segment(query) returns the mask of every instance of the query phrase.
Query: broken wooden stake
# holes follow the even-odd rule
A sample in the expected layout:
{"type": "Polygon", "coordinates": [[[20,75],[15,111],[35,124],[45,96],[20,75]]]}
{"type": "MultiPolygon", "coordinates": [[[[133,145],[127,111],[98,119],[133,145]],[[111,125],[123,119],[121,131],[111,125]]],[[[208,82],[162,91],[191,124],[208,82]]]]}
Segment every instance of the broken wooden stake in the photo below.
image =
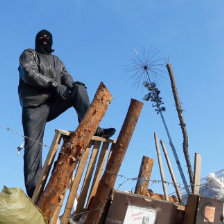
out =
{"type": "Polygon", "coordinates": [[[169,201],[167,190],[167,187],[165,181],[165,176],[164,172],[163,167],[161,156],[159,145],[158,140],[157,134],[155,133],[154,132],[154,136],[156,148],[157,152],[159,165],[160,169],[161,178],[162,180],[162,184],[163,188],[166,201],[169,201]]]}
{"type": "Polygon", "coordinates": [[[135,190],[135,194],[145,195],[143,196],[145,196],[148,190],[148,187],[151,175],[153,165],[154,161],[154,160],[148,157],[144,156],[143,156],[141,165],[138,177],[138,179],[135,190]]]}
{"type": "Polygon", "coordinates": [[[178,186],[176,180],[172,167],[170,162],[166,148],[164,143],[161,139],[160,142],[163,149],[164,153],[168,166],[171,176],[171,177],[173,181],[176,192],[180,203],[182,203],[182,197],[178,186]]]}
{"type": "Polygon", "coordinates": [[[85,224],[98,224],[103,211],[110,194],[113,189],[118,173],[126,152],[132,136],[139,116],[143,105],[144,104],[136,100],[132,99],[124,122],[118,137],[116,144],[112,145],[111,151],[112,151],[110,158],[108,162],[104,173],[98,187],[96,194],[91,203],[86,220],[85,219],[85,224]]]}
{"type": "Polygon", "coordinates": [[[112,97],[110,93],[102,82],[99,87],[92,103],[89,108],[89,109],[73,135],[64,141],[62,148],[57,161],[52,172],[50,179],[45,189],[42,193],[38,201],[37,206],[41,209],[48,221],[49,221],[53,214],[55,210],[58,203],[63,196],[65,190],[68,186],[74,170],[80,158],[85,151],[92,137],[107,109],[111,101],[112,97]]]}
{"type": "Polygon", "coordinates": [[[200,191],[200,181],[201,165],[201,158],[200,154],[196,153],[195,152],[194,168],[194,181],[193,194],[199,195],[200,191]]]}

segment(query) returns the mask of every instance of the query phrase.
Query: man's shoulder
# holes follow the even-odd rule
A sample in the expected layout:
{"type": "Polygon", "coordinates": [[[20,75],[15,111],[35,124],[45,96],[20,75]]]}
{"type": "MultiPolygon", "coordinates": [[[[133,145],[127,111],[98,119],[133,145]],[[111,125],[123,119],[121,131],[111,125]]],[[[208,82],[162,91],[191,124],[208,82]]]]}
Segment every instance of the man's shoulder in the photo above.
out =
{"type": "Polygon", "coordinates": [[[53,56],[55,61],[58,62],[62,63],[60,62],[62,62],[60,58],[57,56],[53,54],[51,55],[53,56]]]}
{"type": "Polygon", "coordinates": [[[25,55],[29,55],[27,54],[35,56],[37,54],[35,50],[34,49],[28,48],[29,49],[25,49],[22,53],[21,56],[25,55]]]}

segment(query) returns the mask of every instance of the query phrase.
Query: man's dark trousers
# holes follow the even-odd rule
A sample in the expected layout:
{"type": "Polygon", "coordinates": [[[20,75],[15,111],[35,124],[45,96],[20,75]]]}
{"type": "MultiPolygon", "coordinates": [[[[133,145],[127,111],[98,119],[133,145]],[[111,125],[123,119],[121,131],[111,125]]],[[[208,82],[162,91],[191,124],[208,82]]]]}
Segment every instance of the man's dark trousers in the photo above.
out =
{"type": "Polygon", "coordinates": [[[24,135],[29,138],[25,138],[24,168],[25,184],[28,196],[32,197],[39,176],[42,168],[42,149],[43,139],[46,122],[53,120],[69,108],[73,106],[78,114],[78,120],[81,121],[88,109],[90,104],[88,95],[85,86],[79,84],[75,84],[72,93],[72,98],[69,100],[64,100],[58,97],[58,96],[49,100],[48,102],[37,107],[24,107],[22,113],[22,122],[24,131],[24,135]]]}

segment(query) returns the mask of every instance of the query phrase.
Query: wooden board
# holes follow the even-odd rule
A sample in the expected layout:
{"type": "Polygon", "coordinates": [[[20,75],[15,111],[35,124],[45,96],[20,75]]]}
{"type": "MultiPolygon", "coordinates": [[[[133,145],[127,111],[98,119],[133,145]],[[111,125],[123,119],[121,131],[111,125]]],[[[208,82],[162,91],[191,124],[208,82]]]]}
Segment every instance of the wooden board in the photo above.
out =
{"type": "Polygon", "coordinates": [[[156,224],[183,224],[184,213],[184,209],[182,205],[180,208],[179,204],[172,203],[167,201],[148,198],[141,195],[134,194],[121,191],[115,191],[114,195],[107,213],[106,218],[104,223],[107,224],[123,223],[125,219],[127,210],[129,206],[133,206],[139,208],[154,210],[156,213],[156,224]]]}
{"type": "Polygon", "coordinates": [[[62,217],[62,221],[61,219],[62,224],[66,224],[68,223],[68,219],[70,216],[73,204],[75,199],[77,195],[77,191],[84,171],[89,154],[93,141],[91,141],[85,152],[81,158],[80,161],[77,171],[75,175],[75,177],[72,184],[70,192],[66,205],[63,216],[62,217]]]}
{"type": "Polygon", "coordinates": [[[94,167],[96,163],[97,157],[101,143],[102,142],[96,141],[95,141],[92,152],[88,166],[86,173],[85,178],[83,182],[82,189],[80,195],[78,199],[77,207],[75,213],[77,219],[79,219],[79,217],[78,215],[82,210],[85,204],[85,202],[87,195],[89,187],[92,177],[94,169],[94,167]]]}
{"type": "Polygon", "coordinates": [[[55,132],[56,132],[49,151],[46,159],[42,170],[39,178],[33,195],[32,198],[33,203],[36,204],[38,200],[41,193],[42,192],[49,174],[51,167],[54,161],[55,156],[57,152],[59,145],[60,145],[61,135],[60,131],[56,129],[55,132]]]}
{"type": "Polygon", "coordinates": [[[104,166],[107,154],[109,145],[109,142],[104,142],[102,147],[101,150],[101,152],[98,161],[95,173],[90,192],[87,204],[87,209],[92,198],[93,197],[95,196],[100,179],[101,178],[104,166]]]}

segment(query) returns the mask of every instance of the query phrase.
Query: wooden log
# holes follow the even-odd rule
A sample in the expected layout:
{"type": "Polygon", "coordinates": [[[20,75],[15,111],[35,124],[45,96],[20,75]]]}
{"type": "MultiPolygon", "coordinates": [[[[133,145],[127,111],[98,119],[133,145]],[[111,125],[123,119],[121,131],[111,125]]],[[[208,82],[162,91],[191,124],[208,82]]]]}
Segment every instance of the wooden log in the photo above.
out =
{"type": "Polygon", "coordinates": [[[52,217],[50,218],[49,223],[50,224],[57,224],[57,219],[58,221],[59,215],[64,201],[66,190],[67,192],[67,187],[65,190],[65,193],[61,195],[60,201],[57,205],[52,217]]]}
{"type": "Polygon", "coordinates": [[[79,196],[77,205],[75,213],[75,220],[77,220],[81,217],[78,214],[82,212],[84,207],[87,195],[89,188],[93,173],[97,158],[99,150],[101,143],[102,142],[96,141],[95,141],[94,145],[90,159],[86,173],[85,178],[83,182],[83,183],[80,195],[79,196]]]}
{"type": "Polygon", "coordinates": [[[98,224],[103,211],[110,194],[114,186],[119,170],[126,152],[132,136],[139,116],[143,105],[144,104],[136,100],[132,99],[125,120],[123,124],[116,143],[112,147],[112,153],[108,162],[104,173],[101,179],[95,196],[91,203],[87,217],[84,223],[87,224],[98,224]]]}
{"type": "Polygon", "coordinates": [[[165,176],[164,172],[163,167],[161,156],[159,145],[158,140],[157,134],[155,133],[154,132],[155,143],[157,152],[159,165],[160,169],[161,178],[162,180],[162,184],[164,192],[165,198],[168,202],[169,200],[168,196],[167,187],[165,181],[165,176]]]}
{"type": "Polygon", "coordinates": [[[49,174],[50,170],[54,160],[56,154],[60,143],[61,138],[61,134],[59,130],[56,129],[55,132],[56,132],[53,140],[49,151],[46,159],[42,170],[38,180],[37,183],[34,193],[32,197],[32,200],[34,204],[36,204],[38,200],[40,195],[42,192],[49,174]]]}
{"type": "Polygon", "coordinates": [[[67,224],[69,219],[74,202],[77,195],[77,191],[81,180],[81,178],[83,174],[89,154],[92,144],[92,140],[81,158],[80,161],[75,177],[73,182],[72,185],[70,192],[65,208],[61,221],[62,224],[67,224]]]}
{"type": "Polygon", "coordinates": [[[199,195],[200,191],[200,181],[201,165],[201,158],[200,154],[196,153],[195,152],[194,168],[194,185],[193,192],[195,195],[199,195]]]}
{"type": "Polygon", "coordinates": [[[143,156],[139,173],[138,178],[138,179],[135,190],[135,194],[138,194],[146,196],[146,194],[148,190],[148,185],[150,180],[152,169],[154,162],[154,160],[148,157],[144,156],[143,156]]]}
{"type": "Polygon", "coordinates": [[[37,205],[43,212],[47,220],[50,220],[62,195],[67,187],[72,176],[73,172],[77,165],[80,158],[86,149],[88,144],[95,132],[111,101],[112,96],[103,83],[101,83],[98,89],[93,101],[88,110],[86,114],[73,135],[64,141],[62,148],[57,161],[55,165],[50,179],[45,189],[41,195],[37,205]]]}
{"type": "Polygon", "coordinates": [[[184,120],[183,113],[181,112],[183,112],[178,95],[178,92],[176,86],[175,78],[173,73],[172,68],[170,64],[167,64],[166,66],[168,71],[171,82],[171,85],[174,97],[176,108],[178,115],[182,132],[183,138],[183,149],[188,170],[189,176],[190,181],[192,190],[193,192],[193,175],[192,168],[189,155],[188,148],[188,136],[186,126],[186,124],[184,120]]]}
{"type": "Polygon", "coordinates": [[[171,177],[173,181],[174,185],[177,195],[179,202],[182,203],[182,197],[178,186],[176,180],[172,167],[170,162],[166,148],[164,143],[161,139],[160,141],[161,145],[163,149],[164,153],[168,166],[171,176],[171,177]]]}

